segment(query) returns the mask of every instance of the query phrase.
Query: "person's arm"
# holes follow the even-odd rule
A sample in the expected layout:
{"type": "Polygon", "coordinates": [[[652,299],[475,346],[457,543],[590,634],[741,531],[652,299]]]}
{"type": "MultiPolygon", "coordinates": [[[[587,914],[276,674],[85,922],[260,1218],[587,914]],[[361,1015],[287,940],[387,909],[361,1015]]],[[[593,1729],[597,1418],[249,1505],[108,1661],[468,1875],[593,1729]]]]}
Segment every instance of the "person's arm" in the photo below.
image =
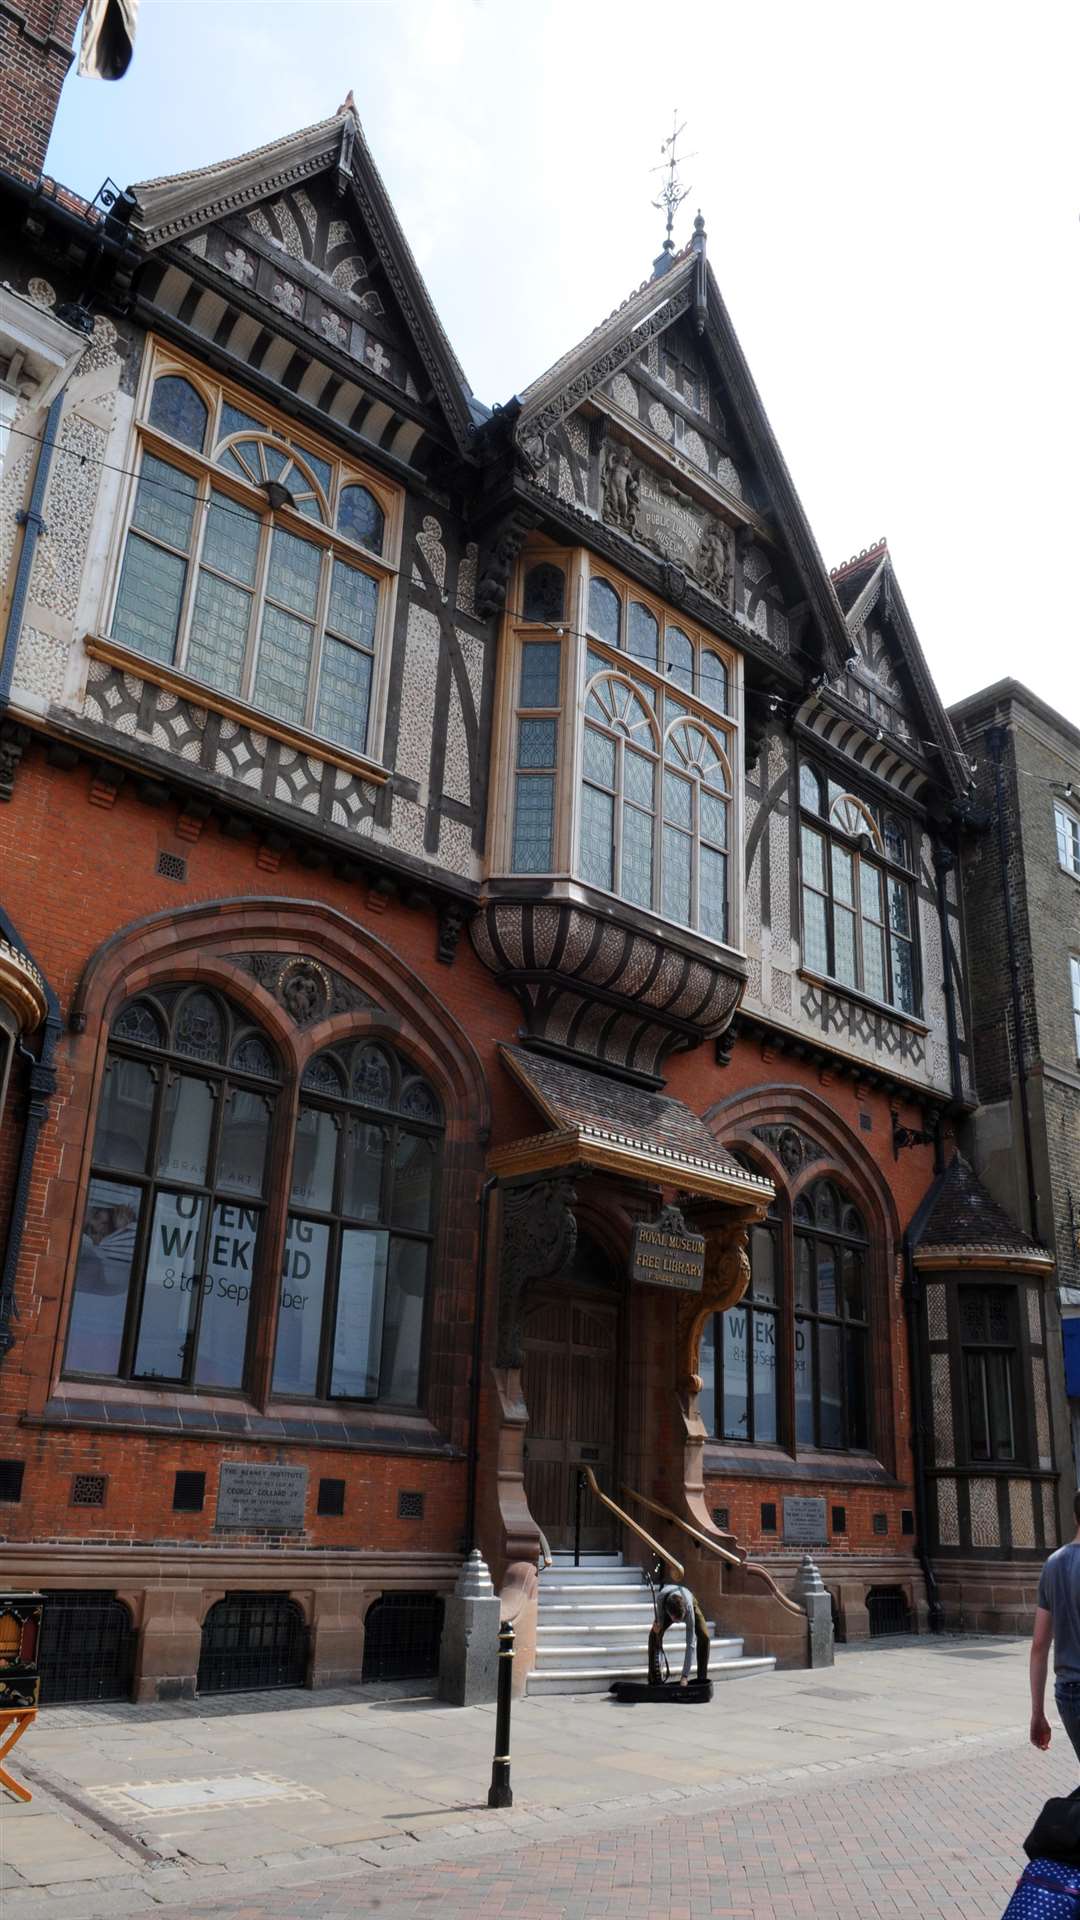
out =
{"type": "Polygon", "coordinates": [[[1030,1658],[1031,1717],[1030,1724],[1030,1742],[1037,1748],[1044,1751],[1050,1746],[1051,1730],[1044,1711],[1048,1663],[1053,1634],[1053,1617],[1050,1611],[1040,1605],[1036,1607],[1030,1658]]]}
{"type": "Polygon", "coordinates": [[[690,1675],[695,1644],[694,1602],[692,1596],[686,1588],[682,1589],[685,1618],[686,1639],[681,1684],[686,1685],[690,1675]]]}

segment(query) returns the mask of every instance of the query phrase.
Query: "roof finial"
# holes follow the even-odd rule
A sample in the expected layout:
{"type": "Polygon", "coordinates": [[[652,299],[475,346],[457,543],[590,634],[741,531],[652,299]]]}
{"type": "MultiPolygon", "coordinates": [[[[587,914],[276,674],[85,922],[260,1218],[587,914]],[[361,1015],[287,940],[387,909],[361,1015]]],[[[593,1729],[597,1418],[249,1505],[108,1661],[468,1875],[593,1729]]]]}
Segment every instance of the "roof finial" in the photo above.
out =
{"type": "Polygon", "coordinates": [[[335,117],[339,117],[347,113],[352,113],[355,117],[357,113],[356,105],[352,89],[350,88],[344,100],[337,110],[335,117]]]}
{"type": "MultiPolygon", "coordinates": [[[[689,186],[683,187],[677,173],[680,158],[677,154],[677,141],[685,131],[686,123],[679,124],[677,107],[673,112],[673,134],[661,144],[661,152],[665,157],[660,166],[651,171],[665,173],[669,176],[657,200],[652,203],[657,210],[666,211],[666,234],[661,254],[654,263],[654,273],[659,274],[667,270],[675,247],[672,235],[675,212],[691,191],[689,186]]],[[[683,160],[696,157],[692,154],[681,156],[683,160]]]]}

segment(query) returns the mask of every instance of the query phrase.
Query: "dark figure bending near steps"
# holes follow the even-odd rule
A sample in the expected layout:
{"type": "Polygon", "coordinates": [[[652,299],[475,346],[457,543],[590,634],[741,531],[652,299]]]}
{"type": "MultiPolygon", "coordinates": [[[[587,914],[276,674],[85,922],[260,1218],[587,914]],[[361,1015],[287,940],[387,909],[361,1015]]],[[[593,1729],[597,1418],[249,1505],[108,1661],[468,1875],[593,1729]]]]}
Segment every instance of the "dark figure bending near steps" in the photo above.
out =
{"type": "Polygon", "coordinates": [[[698,1602],[687,1587],[666,1584],[660,1589],[656,1603],[656,1618],[650,1630],[648,1657],[648,1676],[650,1685],[661,1685],[661,1652],[664,1635],[670,1626],[683,1623],[685,1630],[685,1651],[679,1684],[685,1686],[689,1679],[695,1642],[697,1657],[697,1679],[700,1684],[706,1682],[710,1651],[710,1641],[706,1622],[698,1602]]]}

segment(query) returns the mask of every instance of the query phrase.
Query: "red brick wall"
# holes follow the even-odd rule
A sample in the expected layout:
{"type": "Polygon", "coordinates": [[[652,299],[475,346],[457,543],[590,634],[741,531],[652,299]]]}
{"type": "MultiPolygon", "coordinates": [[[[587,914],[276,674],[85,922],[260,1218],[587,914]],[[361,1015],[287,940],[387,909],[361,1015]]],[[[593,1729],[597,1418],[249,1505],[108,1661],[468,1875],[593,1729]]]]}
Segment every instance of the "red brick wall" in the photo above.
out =
{"type": "MultiPolygon", "coordinates": [[[[20,1264],[17,1345],[0,1372],[0,1455],[28,1458],[23,1504],[2,1511],[0,1526],[12,1539],[210,1540],[217,1457],[309,1464],[312,1514],[320,1475],[347,1482],[346,1517],[311,1519],[311,1542],[449,1548],[460,1538],[465,1491],[465,1461],[391,1456],[281,1444],[237,1443],[25,1427],[19,1418],[31,1403],[41,1407],[57,1371],[57,1335],[94,1083],[85,1063],[98,1039],[65,1033],[58,1049],[60,1092],[41,1140],[20,1264]],[[173,1473],[181,1467],[208,1471],[205,1514],[172,1514],[173,1473]],[[103,1471],[111,1477],[106,1511],[70,1507],[70,1476],[77,1471],[103,1471]],[[397,1489],[422,1489],[429,1495],[423,1522],[397,1519],[397,1489]]],[[[479,963],[464,936],[452,967],[436,962],[436,921],[430,908],[408,908],[324,871],[317,874],[286,855],[274,873],[257,865],[257,842],[230,839],[211,821],[194,842],[177,834],[178,807],[150,808],[125,786],[109,811],[90,803],[91,773],[53,769],[35,744],[22,762],[11,803],[0,808],[0,862],[5,907],[59,996],[65,1020],[86,964],[103,943],[145,916],[166,914],[207,900],[304,901],[338,910],[376,937],[442,1006],[447,1032],[466,1035],[487,1077],[494,1143],[537,1132],[539,1119],[497,1061],[497,1042],[514,1038],[519,1024],[517,1004],[479,963]],[[182,853],[189,865],[183,885],[154,874],[158,852],[182,853]]],[[[901,1230],[933,1177],[930,1151],[918,1148],[893,1158],[888,1098],[741,1041],[728,1068],[718,1068],[709,1046],[671,1060],[668,1090],[704,1113],[766,1083],[814,1096],[843,1124],[891,1193],[901,1230]],[[871,1114],[871,1132],[860,1129],[859,1113],[871,1114]]],[[[821,1492],[847,1508],[848,1530],[837,1551],[911,1552],[900,1532],[900,1508],[912,1505],[907,1362],[894,1233],[883,1338],[895,1444],[898,1491],[763,1480],[709,1482],[709,1505],[728,1504],[734,1529],[748,1546],[764,1550],[778,1542],[760,1534],[760,1502],[794,1492],[821,1492]],[[873,1534],[872,1515],[889,1512],[889,1536],[873,1534]]],[[[477,1192],[483,1151],[472,1119],[473,1162],[463,1173],[449,1230],[459,1278],[445,1350],[458,1444],[465,1442],[469,1329],[480,1208],[462,1196],[477,1192]]],[[[11,1177],[10,1147],[0,1144],[0,1182],[11,1177]]],[[[901,1105],[901,1120],[918,1126],[918,1110],[901,1105]]],[[[495,1301],[488,1299],[488,1338],[494,1340],[495,1301]]],[[[671,1416],[656,1406],[659,1431],[671,1416]]],[[[724,1139],[724,1113],[712,1122],[724,1139]]]]}
{"type": "Polygon", "coordinates": [[[17,0],[17,5],[0,11],[0,166],[30,184],[36,182],[42,170],[62,87],[72,60],[71,46],[82,8],[81,0],[17,0]]]}

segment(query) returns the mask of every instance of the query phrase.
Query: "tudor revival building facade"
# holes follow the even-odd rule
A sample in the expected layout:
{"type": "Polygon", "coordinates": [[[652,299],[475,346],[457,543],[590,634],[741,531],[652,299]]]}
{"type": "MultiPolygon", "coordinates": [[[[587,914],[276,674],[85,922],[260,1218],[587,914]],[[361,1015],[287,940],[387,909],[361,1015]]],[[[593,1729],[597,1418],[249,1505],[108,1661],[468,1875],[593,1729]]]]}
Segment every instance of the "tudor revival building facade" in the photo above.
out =
{"type": "MultiPolygon", "coordinates": [[[[935,692],[883,542],[830,575],[822,563],[707,262],[704,225],[596,331],[501,411],[476,402],[442,329],[351,108],[254,153],[87,206],[38,174],[60,80],[15,29],[29,111],[2,157],[3,651],[0,669],[0,1035],[11,1070],[0,1157],[3,1251],[0,1502],[10,1577],[124,1617],[139,1699],[221,1685],[218,1627],[293,1621],[276,1675],[327,1683],[378,1671],[393,1633],[432,1619],[474,1542],[518,1615],[521,1671],[531,1664],[538,1560],[568,1542],[580,1468],[663,1535],[725,1628],[797,1661],[804,1627],[782,1595],[810,1538],[846,1633],[865,1633],[891,1601],[922,1623],[935,1596],[931,1547],[966,1559],[965,1620],[1012,1620],[1055,1533],[1053,1452],[1035,1418],[1046,1353],[1030,1332],[1007,1366],[1011,1432],[965,1439],[994,1512],[943,1453],[926,1458],[928,1395],[942,1410],[937,1315],[911,1236],[945,1201],[945,1135],[974,1103],[956,855],[969,818],[970,769],[935,692]],[[634,1230],[673,1206],[706,1247],[701,1293],[630,1281],[634,1230]]],[[[1001,1274],[958,1279],[944,1226],[931,1242],[938,1281],[997,1329],[1001,1274]]],[[[586,1503],[585,1546],[635,1548],[602,1506],[586,1503]]],[[[1038,1309],[1048,1263],[1034,1250],[1023,1280],[1038,1309]]]]}

